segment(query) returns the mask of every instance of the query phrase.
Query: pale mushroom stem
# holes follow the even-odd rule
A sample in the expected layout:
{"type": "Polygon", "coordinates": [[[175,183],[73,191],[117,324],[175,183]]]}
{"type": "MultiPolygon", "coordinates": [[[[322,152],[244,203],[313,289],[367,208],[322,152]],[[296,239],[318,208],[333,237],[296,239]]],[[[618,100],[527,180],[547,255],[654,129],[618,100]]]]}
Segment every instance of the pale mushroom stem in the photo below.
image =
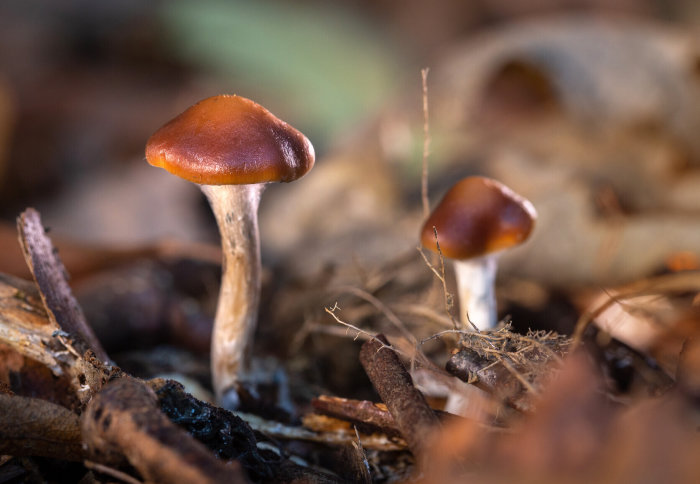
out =
{"type": "Polygon", "coordinates": [[[460,315],[463,325],[467,328],[476,327],[481,330],[494,328],[497,324],[497,318],[495,292],[495,280],[497,269],[497,255],[493,254],[477,258],[464,260],[455,260],[454,264],[460,305],[460,315]]]}
{"type": "Polygon", "coordinates": [[[251,344],[257,321],[261,280],[260,248],[257,211],[264,184],[247,185],[201,185],[202,190],[208,199],[218,224],[222,241],[222,278],[212,337],[211,354],[212,380],[217,399],[226,408],[236,408],[238,401],[236,386],[247,369],[251,344]]]}

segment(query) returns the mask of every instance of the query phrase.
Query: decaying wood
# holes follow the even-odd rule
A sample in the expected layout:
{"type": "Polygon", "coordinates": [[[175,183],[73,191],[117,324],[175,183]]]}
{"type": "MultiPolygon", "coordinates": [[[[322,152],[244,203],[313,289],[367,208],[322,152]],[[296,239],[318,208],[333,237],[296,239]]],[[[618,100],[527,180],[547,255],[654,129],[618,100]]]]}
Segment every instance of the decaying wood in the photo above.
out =
{"type": "Polygon", "coordinates": [[[83,458],[79,417],[74,413],[62,406],[40,399],[0,393],[0,454],[7,454],[15,456],[40,456],[75,461],[79,461],[83,458]]]}
{"type": "Polygon", "coordinates": [[[28,208],[18,218],[17,223],[20,243],[25,259],[40,290],[41,296],[49,318],[74,338],[76,349],[82,354],[91,349],[102,362],[108,362],[108,355],[87,322],[77,301],[74,297],[68,284],[65,268],[58,257],[50,240],[45,234],[39,213],[35,209],[28,208]]]}
{"type": "Polygon", "coordinates": [[[236,461],[226,462],[219,460],[189,434],[175,425],[160,411],[156,395],[146,384],[133,378],[123,377],[108,383],[90,402],[81,418],[83,439],[92,460],[104,463],[122,462],[122,455],[148,482],[173,484],[182,483],[244,483],[249,481],[236,461]]]}
{"type": "Polygon", "coordinates": [[[116,370],[103,364],[88,351],[84,357],[75,349],[72,337],[63,331],[54,320],[50,319],[43,305],[40,294],[35,284],[11,276],[0,274],[0,342],[21,355],[47,367],[56,378],[66,381],[72,395],[66,398],[66,402],[73,399],[75,407],[82,407],[110,376],[116,370]]]}
{"type": "Polygon", "coordinates": [[[430,443],[431,437],[440,426],[439,421],[423,396],[413,385],[410,375],[401,363],[397,355],[391,348],[385,336],[380,334],[374,339],[363,344],[360,353],[360,361],[375,389],[386,405],[402,435],[407,442],[410,450],[416,456],[423,456],[430,443]]]}

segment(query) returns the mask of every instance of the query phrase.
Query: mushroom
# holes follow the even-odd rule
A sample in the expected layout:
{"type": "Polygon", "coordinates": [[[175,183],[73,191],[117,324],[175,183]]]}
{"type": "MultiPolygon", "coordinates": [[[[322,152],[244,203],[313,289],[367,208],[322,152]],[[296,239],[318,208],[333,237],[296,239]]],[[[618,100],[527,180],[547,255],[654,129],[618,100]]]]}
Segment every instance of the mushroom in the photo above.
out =
{"type": "Polygon", "coordinates": [[[289,182],[301,177],[313,167],[315,156],[313,146],[303,134],[251,100],[235,95],[219,95],[202,100],[167,123],[151,136],[146,145],[146,157],[149,163],[199,185],[209,201],[221,233],[223,256],[221,286],[211,342],[211,365],[213,385],[218,401],[227,408],[235,408],[239,404],[237,388],[243,380],[248,364],[248,353],[256,324],[259,302],[261,262],[257,212],[261,194],[268,182],[289,182]]]}
{"type": "Polygon", "coordinates": [[[436,252],[441,252],[444,256],[454,260],[461,320],[465,327],[471,325],[483,329],[493,329],[497,323],[494,287],[498,258],[503,250],[520,244],[526,240],[532,231],[536,217],[536,211],[531,203],[498,181],[483,177],[475,176],[462,179],[449,190],[424,223],[421,234],[421,242],[424,247],[436,252]]]}

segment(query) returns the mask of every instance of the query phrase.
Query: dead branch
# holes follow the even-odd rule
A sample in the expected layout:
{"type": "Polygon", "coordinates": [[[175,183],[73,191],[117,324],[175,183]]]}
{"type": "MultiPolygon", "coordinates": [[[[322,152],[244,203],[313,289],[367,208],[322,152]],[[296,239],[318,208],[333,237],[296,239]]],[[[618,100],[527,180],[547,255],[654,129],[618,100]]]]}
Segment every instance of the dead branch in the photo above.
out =
{"type": "Polygon", "coordinates": [[[46,235],[38,212],[32,208],[28,208],[18,217],[17,224],[19,235],[19,241],[27,264],[39,288],[49,318],[74,338],[76,347],[82,355],[89,349],[103,362],[108,362],[108,356],[85,318],[83,313],[68,284],[65,268],[58,257],[50,240],[46,235]]]}

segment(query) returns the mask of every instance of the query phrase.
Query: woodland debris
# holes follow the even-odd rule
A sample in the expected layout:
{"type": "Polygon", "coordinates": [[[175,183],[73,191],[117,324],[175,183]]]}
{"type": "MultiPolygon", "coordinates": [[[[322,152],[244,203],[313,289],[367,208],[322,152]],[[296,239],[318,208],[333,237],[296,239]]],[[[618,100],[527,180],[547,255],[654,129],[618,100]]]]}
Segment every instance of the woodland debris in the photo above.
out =
{"type": "Polygon", "coordinates": [[[424,456],[427,449],[430,444],[430,438],[440,426],[439,421],[423,396],[414,386],[410,375],[401,363],[398,356],[391,347],[384,335],[380,334],[376,338],[363,344],[360,353],[360,361],[375,389],[386,405],[414,456],[419,457],[424,456]]]}
{"type": "MultiPolygon", "coordinates": [[[[274,439],[290,441],[312,442],[331,447],[340,447],[350,445],[356,440],[356,434],[350,424],[346,421],[314,413],[304,415],[302,419],[303,426],[293,426],[270,420],[265,419],[256,415],[239,412],[235,413],[247,422],[252,429],[263,434],[268,437],[274,439]]],[[[399,438],[390,439],[386,434],[361,434],[362,445],[367,449],[390,452],[405,450],[406,446],[405,442],[399,438]]]]}
{"type": "Polygon", "coordinates": [[[175,425],[160,411],[155,393],[144,382],[128,377],[123,377],[108,383],[90,402],[81,418],[83,439],[92,460],[107,464],[123,464],[123,455],[133,467],[149,482],[174,484],[183,483],[248,483],[239,463],[220,461],[189,434],[175,425]]]}
{"type": "MultiPolygon", "coordinates": [[[[385,404],[362,400],[357,400],[325,395],[312,399],[311,404],[317,412],[342,420],[348,421],[359,428],[369,430],[382,432],[390,436],[400,436],[401,434],[391,414],[385,404]]],[[[460,416],[433,409],[435,414],[441,422],[462,418],[460,416]]]]}
{"type": "Polygon", "coordinates": [[[76,408],[82,407],[110,376],[119,370],[104,365],[88,351],[82,356],[75,347],[72,337],[60,328],[54,320],[50,319],[35,284],[8,275],[0,274],[0,344],[18,354],[47,368],[56,380],[56,386],[70,390],[61,399],[61,403],[76,408]]]}
{"type": "Polygon", "coordinates": [[[354,400],[336,397],[322,395],[317,398],[314,398],[311,403],[315,410],[321,413],[340,419],[347,420],[355,424],[362,426],[368,426],[381,431],[388,435],[397,436],[401,434],[385,404],[366,401],[354,400]]]}
{"type": "Polygon", "coordinates": [[[49,318],[74,338],[76,349],[83,355],[89,348],[103,362],[109,362],[107,354],[84,317],[82,310],[73,295],[67,281],[67,276],[64,266],[58,257],[50,240],[46,235],[39,213],[31,207],[18,216],[17,224],[20,244],[27,263],[37,284],[49,318]]]}
{"type": "Polygon", "coordinates": [[[0,455],[5,454],[16,456],[40,456],[79,462],[83,457],[79,418],[76,414],[62,406],[40,399],[0,393],[0,455]]]}
{"type": "Polygon", "coordinates": [[[252,429],[240,418],[226,410],[199,400],[185,392],[182,385],[173,380],[153,379],[145,382],[155,393],[160,410],[175,424],[183,429],[213,452],[219,459],[228,460],[236,459],[243,467],[248,475],[255,481],[270,479],[274,473],[272,467],[258,452],[257,441],[252,429]]]}
{"type": "Polygon", "coordinates": [[[534,410],[534,400],[543,385],[550,379],[568,348],[569,339],[554,333],[532,332],[525,336],[513,333],[506,327],[497,331],[477,333],[464,333],[460,344],[462,348],[451,356],[446,365],[446,370],[467,383],[471,383],[494,396],[516,410],[527,412],[534,410]]]}
{"type": "MultiPolygon", "coordinates": [[[[296,427],[290,427],[280,423],[267,421],[255,416],[243,414],[238,415],[224,409],[199,400],[186,393],[180,384],[172,380],[152,379],[145,383],[155,391],[161,411],[174,423],[185,430],[222,460],[234,459],[241,464],[250,479],[256,482],[274,482],[279,483],[294,482],[297,478],[313,483],[324,483],[339,482],[335,476],[304,466],[299,465],[286,458],[278,457],[270,459],[268,452],[264,457],[258,447],[259,442],[254,434],[253,429],[265,434],[268,429],[295,429],[294,438],[302,438],[301,434],[309,431],[296,427]],[[268,422],[268,427],[255,426],[255,422],[268,422]]],[[[271,437],[286,438],[273,432],[271,437]]]]}

